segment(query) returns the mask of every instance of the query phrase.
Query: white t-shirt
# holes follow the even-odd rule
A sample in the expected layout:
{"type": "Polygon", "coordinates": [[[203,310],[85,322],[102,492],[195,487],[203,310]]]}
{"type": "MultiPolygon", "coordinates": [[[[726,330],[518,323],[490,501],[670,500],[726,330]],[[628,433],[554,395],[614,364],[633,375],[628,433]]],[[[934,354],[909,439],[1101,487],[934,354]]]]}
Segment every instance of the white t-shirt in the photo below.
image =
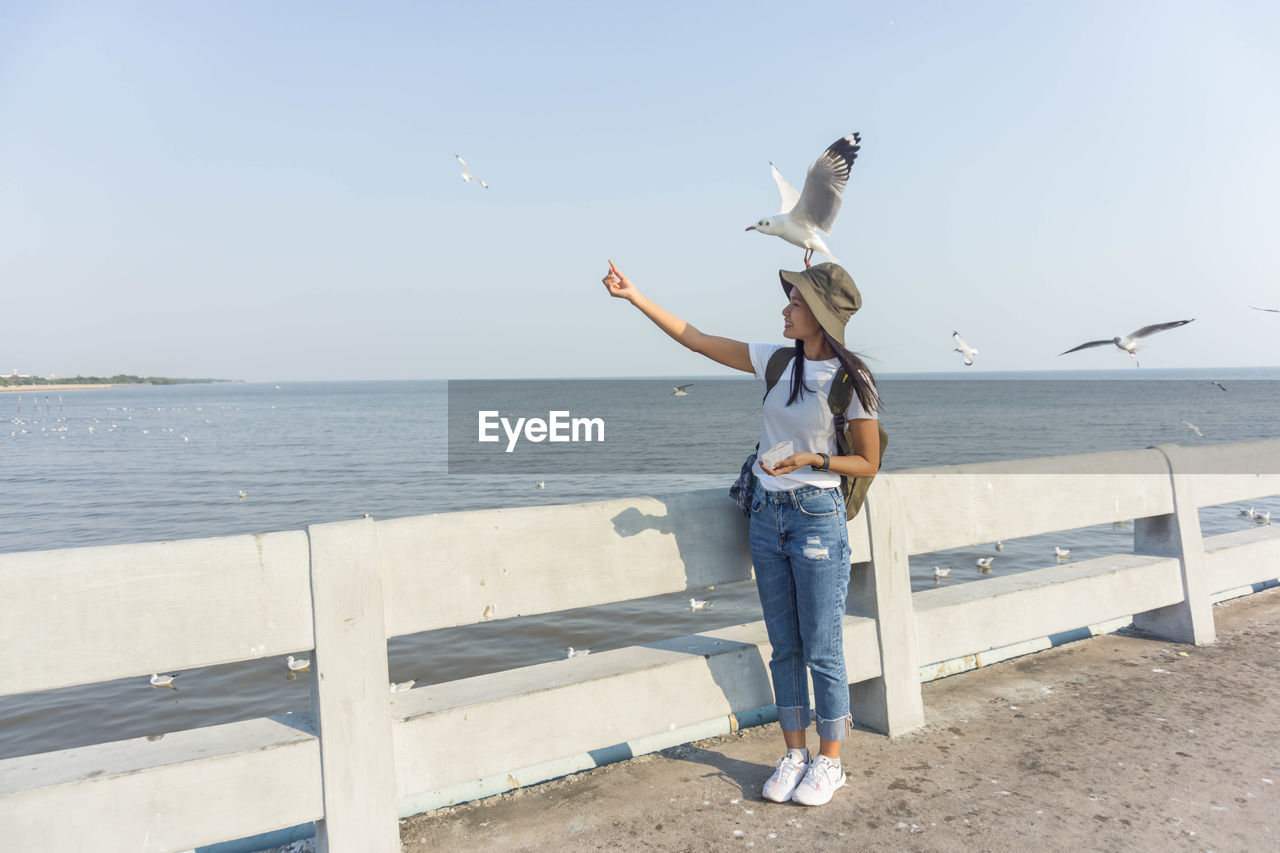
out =
{"type": "MultiPolygon", "coordinates": [[[[837,455],[834,421],[828,402],[828,392],[841,363],[835,358],[818,361],[805,359],[804,382],[809,389],[816,389],[816,394],[808,391],[790,407],[785,404],[790,394],[791,381],[796,359],[792,358],[775,385],[764,400],[759,452],[763,453],[781,441],[791,440],[795,452],[823,452],[829,455],[837,455]]],[[[757,460],[754,472],[766,490],[783,491],[805,486],[831,488],[840,486],[840,475],[831,471],[819,471],[806,466],[778,478],[765,473],[757,460]]],[[[770,356],[784,345],[753,343],[748,346],[756,378],[765,381],[765,372],[770,356]]],[[[845,414],[847,421],[878,417],[862,408],[857,396],[853,394],[845,414]]]]}

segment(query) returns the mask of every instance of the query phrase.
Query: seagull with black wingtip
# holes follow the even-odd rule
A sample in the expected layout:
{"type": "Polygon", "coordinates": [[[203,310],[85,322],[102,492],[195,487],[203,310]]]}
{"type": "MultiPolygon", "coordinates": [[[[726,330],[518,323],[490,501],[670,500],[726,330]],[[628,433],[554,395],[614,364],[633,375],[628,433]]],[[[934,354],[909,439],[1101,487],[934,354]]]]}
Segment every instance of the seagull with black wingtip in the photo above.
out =
{"type": "Polygon", "coordinates": [[[1140,339],[1156,333],[1185,325],[1193,321],[1193,319],[1154,324],[1142,327],[1126,336],[1087,342],[1059,354],[1062,355],[1088,348],[1112,344],[1135,358],[1135,365],[1140,366],[1136,359],[1137,343],[1140,339]]]}
{"type": "Polygon", "coordinates": [[[809,167],[803,190],[798,193],[770,162],[771,171],[781,196],[781,209],[779,213],[762,219],[745,229],[776,236],[806,250],[804,258],[805,267],[810,269],[810,261],[815,250],[824,254],[833,262],[839,263],[824,242],[822,235],[830,233],[842,204],[842,196],[848,181],[851,167],[860,149],[860,134],[855,132],[838,139],[809,167]]]}

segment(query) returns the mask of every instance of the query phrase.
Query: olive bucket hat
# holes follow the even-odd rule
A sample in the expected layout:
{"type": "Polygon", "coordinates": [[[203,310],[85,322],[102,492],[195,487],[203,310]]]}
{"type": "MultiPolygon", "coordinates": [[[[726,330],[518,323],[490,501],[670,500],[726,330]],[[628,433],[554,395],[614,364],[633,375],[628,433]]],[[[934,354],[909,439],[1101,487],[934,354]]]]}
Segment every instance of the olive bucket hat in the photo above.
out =
{"type": "Polygon", "coordinates": [[[844,346],[844,331],[849,318],[860,309],[862,302],[861,296],[853,280],[846,270],[836,263],[826,262],[802,271],[779,270],[781,285],[785,293],[790,297],[790,288],[794,286],[799,292],[823,329],[840,344],[844,346]]]}

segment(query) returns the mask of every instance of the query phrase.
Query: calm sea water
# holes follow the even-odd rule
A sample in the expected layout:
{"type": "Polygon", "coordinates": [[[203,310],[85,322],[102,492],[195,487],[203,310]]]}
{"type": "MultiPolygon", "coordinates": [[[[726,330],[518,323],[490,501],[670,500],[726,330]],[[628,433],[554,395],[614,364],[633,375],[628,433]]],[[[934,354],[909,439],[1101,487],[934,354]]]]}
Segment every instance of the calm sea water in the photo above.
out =
{"type": "MultiPolygon", "coordinates": [[[[585,411],[647,418],[678,450],[704,460],[699,473],[609,474],[553,471],[536,478],[448,473],[446,442],[448,386],[442,381],[191,385],[0,393],[0,553],[283,530],[370,514],[379,519],[468,509],[576,502],[704,488],[727,488],[758,437],[761,385],[750,380],[696,379],[688,397],[671,397],[673,379],[598,382],[585,411]]],[[[1145,447],[1162,443],[1202,444],[1276,437],[1280,432],[1280,369],[1206,372],[1147,372],[1118,379],[1076,378],[883,378],[884,422],[892,438],[884,469],[1145,447]]],[[[303,709],[308,703],[307,673],[290,680],[282,661],[270,660],[183,672],[178,691],[154,690],[138,679],[0,699],[0,757],[303,709]]],[[[713,608],[694,613],[675,595],[541,617],[519,618],[392,640],[391,677],[428,684],[560,658],[567,646],[604,650],[761,618],[752,583],[716,588],[713,608]]],[[[1049,566],[1054,544],[1068,545],[1077,560],[1130,548],[1131,528],[1106,526],[1009,542],[997,559],[997,574],[1049,566]]],[[[974,559],[996,552],[979,547],[912,558],[912,583],[918,589],[934,585],[933,564],[953,566],[948,583],[980,581],[974,559]]],[[[1208,536],[1245,527],[1234,506],[1202,510],[1202,526],[1208,536]]],[[[548,383],[516,383],[516,394],[534,411],[547,409],[548,383]]],[[[1280,500],[1270,498],[1256,506],[1280,510],[1280,500]]],[[[653,469],[627,459],[629,471],[653,469]]]]}

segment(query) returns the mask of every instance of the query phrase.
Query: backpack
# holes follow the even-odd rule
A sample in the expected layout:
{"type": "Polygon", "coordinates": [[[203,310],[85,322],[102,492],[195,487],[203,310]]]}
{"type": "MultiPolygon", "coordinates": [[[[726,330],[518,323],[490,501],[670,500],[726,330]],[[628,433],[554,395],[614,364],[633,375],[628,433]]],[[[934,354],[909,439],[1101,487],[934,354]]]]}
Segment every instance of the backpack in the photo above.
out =
{"type": "MultiPolygon", "coordinates": [[[[852,400],[853,390],[852,383],[846,369],[841,365],[834,377],[829,395],[829,407],[835,421],[837,456],[854,455],[850,431],[846,424],[844,412],[852,400]]],[[[847,518],[852,520],[860,510],[874,477],[848,477],[841,475],[840,487],[845,499],[847,518]]],[[[785,346],[773,353],[766,366],[766,397],[779,380],[796,352],[793,348],[785,346]]],[[[880,448],[880,462],[881,466],[888,441],[888,436],[882,424],[877,420],[880,448]]]]}

